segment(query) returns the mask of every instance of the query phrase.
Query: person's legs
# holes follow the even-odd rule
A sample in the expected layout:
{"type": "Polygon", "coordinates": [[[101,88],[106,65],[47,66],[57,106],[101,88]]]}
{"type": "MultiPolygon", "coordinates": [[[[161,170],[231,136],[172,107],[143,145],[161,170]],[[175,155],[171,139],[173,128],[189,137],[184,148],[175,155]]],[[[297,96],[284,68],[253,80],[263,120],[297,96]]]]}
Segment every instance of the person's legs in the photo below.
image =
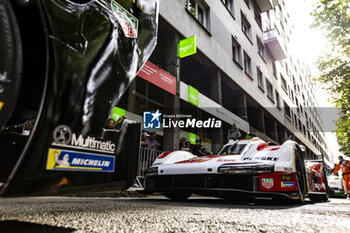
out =
{"type": "Polygon", "coordinates": [[[345,193],[348,195],[349,198],[350,192],[350,174],[347,174],[343,176],[344,180],[344,189],[345,193]]]}

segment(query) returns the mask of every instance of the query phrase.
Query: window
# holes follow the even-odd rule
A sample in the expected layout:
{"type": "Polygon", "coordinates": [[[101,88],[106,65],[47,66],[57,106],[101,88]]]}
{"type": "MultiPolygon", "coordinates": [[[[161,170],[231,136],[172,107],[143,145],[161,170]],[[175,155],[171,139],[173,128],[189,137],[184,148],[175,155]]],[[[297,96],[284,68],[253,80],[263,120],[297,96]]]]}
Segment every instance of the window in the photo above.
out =
{"type": "Polygon", "coordinates": [[[296,97],[296,105],[298,114],[300,114],[300,111],[298,99],[296,97]]]}
{"type": "Polygon", "coordinates": [[[242,57],[241,46],[238,42],[233,36],[232,39],[232,52],[233,60],[241,66],[242,64],[242,57]]]}
{"type": "Polygon", "coordinates": [[[288,91],[286,79],[281,75],[280,74],[281,80],[281,85],[284,91],[288,94],[288,91]]]}
{"type": "Polygon", "coordinates": [[[266,91],[264,89],[264,82],[263,75],[260,69],[257,67],[257,74],[258,86],[262,91],[266,91]]]}
{"type": "Polygon", "coordinates": [[[197,18],[199,22],[203,25],[204,25],[204,12],[202,8],[200,7],[199,6],[197,12],[198,10],[198,15],[197,16],[199,17],[197,18]]]}
{"type": "Polygon", "coordinates": [[[150,83],[143,79],[139,78],[137,78],[136,85],[135,102],[135,106],[134,113],[141,115],[143,114],[143,112],[149,109],[156,111],[157,109],[161,110],[164,109],[164,103],[162,97],[166,93],[158,87],[150,83]]]}
{"type": "Polygon", "coordinates": [[[290,121],[291,119],[291,111],[289,106],[285,101],[284,103],[285,115],[287,116],[290,121]]]}
{"type": "Polygon", "coordinates": [[[257,36],[258,53],[264,60],[265,58],[265,47],[263,43],[259,37],[257,36]]]}
{"type": "Polygon", "coordinates": [[[245,51],[244,53],[244,69],[247,74],[251,77],[252,77],[251,61],[251,59],[245,51]]]}
{"type": "Polygon", "coordinates": [[[291,89],[290,91],[290,96],[291,100],[295,103],[294,93],[291,89]]]}
{"type": "Polygon", "coordinates": [[[245,34],[250,41],[251,43],[251,26],[247,19],[244,15],[242,11],[241,13],[241,25],[243,33],[245,34]]]}
{"type": "Polygon", "coordinates": [[[299,127],[298,126],[298,119],[296,115],[296,114],[293,113],[294,120],[294,124],[298,130],[299,127]]]}
{"type": "Polygon", "coordinates": [[[196,4],[195,0],[186,0],[186,7],[190,12],[192,15],[196,17],[196,4]]]}
{"type": "Polygon", "coordinates": [[[254,17],[257,23],[260,28],[261,29],[262,29],[262,25],[261,14],[260,9],[254,0],[254,17]]]}
{"type": "Polygon", "coordinates": [[[277,70],[276,63],[274,62],[272,62],[273,66],[273,74],[276,79],[277,79],[277,70]]]}
{"type": "Polygon", "coordinates": [[[267,10],[266,14],[268,21],[267,30],[271,29],[271,25],[270,12],[268,11],[267,10]]]}
{"type": "Polygon", "coordinates": [[[233,16],[234,14],[234,0],[221,0],[222,2],[230,12],[233,16]]]}
{"type": "Polygon", "coordinates": [[[276,99],[276,104],[279,109],[281,109],[280,98],[279,94],[276,89],[275,93],[276,99]]]}
{"type": "Polygon", "coordinates": [[[185,5],[186,3],[186,9],[197,19],[200,24],[207,28],[208,26],[206,21],[207,11],[208,8],[204,6],[205,5],[198,0],[186,0],[185,5]]]}
{"type": "Polygon", "coordinates": [[[267,96],[270,97],[268,98],[274,102],[274,90],[272,84],[268,81],[270,80],[266,79],[267,96]]]}

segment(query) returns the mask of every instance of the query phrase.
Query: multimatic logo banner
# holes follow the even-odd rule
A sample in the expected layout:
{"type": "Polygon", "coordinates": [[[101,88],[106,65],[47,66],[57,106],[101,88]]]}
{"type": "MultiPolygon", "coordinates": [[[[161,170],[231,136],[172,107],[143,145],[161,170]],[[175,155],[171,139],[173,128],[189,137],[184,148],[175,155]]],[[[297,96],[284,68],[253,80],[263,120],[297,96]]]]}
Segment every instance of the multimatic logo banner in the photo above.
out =
{"type": "Polygon", "coordinates": [[[54,149],[50,148],[48,153],[48,157],[46,169],[49,170],[74,171],[81,171],[104,172],[114,172],[115,157],[113,156],[100,155],[87,153],[78,152],[65,150],[54,149]]]}
{"type": "Polygon", "coordinates": [[[53,137],[54,141],[51,146],[55,146],[69,148],[74,149],[94,151],[97,152],[113,154],[115,153],[116,145],[110,141],[103,141],[91,136],[84,137],[83,135],[78,135],[74,133],[73,134],[71,130],[68,126],[64,125],[60,125],[55,128],[55,129],[53,133],[53,137]]]}

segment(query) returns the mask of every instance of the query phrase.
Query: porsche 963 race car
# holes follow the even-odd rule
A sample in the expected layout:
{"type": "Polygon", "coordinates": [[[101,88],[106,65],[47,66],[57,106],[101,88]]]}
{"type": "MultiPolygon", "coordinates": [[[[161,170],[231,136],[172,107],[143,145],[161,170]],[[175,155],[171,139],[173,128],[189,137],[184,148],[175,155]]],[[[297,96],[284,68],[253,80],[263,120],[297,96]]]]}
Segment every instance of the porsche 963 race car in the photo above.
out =
{"type": "Polygon", "coordinates": [[[335,175],[331,175],[328,177],[328,181],[330,192],[330,196],[333,197],[345,197],[344,187],[343,182],[344,182],[342,177],[340,176],[335,175]]]}
{"type": "Polygon", "coordinates": [[[146,175],[145,193],[151,193],[158,192],[162,193],[167,197],[176,200],[185,200],[193,194],[222,197],[226,198],[243,197],[255,198],[264,197],[288,199],[295,200],[303,204],[306,196],[313,200],[328,200],[327,187],[327,183],[323,161],[304,161],[302,154],[303,152],[303,147],[293,141],[287,141],[281,145],[273,145],[256,138],[249,140],[244,140],[232,141],[222,147],[216,155],[200,157],[195,156],[188,152],[182,151],[165,152],[158,157],[153,164],[146,175]]]}

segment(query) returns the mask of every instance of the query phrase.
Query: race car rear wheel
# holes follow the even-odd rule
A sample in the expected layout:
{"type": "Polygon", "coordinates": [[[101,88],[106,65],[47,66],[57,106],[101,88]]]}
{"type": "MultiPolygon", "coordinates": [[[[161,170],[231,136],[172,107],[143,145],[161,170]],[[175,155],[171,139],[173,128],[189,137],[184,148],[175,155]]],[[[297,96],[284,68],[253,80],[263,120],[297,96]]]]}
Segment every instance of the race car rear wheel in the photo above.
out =
{"type": "Polygon", "coordinates": [[[324,193],[326,194],[310,194],[308,195],[311,201],[314,202],[324,202],[328,201],[329,197],[328,193],[324,193]]]}
{"type": "Polygon", "coordinates": [[[21,84],[22,58],[22,47],[21,38],[17,21],[13,10],[10,1],[6,0],[0,0],[0,132],[3,130],[13,112],[19,95],[21,84]]]}
{"type": "Polygon", "coordinates": [[[164,196],[173,200],[178,201],[184,201],[188,199],[191,195],[191,193],[164,193],[164,196]]]}

